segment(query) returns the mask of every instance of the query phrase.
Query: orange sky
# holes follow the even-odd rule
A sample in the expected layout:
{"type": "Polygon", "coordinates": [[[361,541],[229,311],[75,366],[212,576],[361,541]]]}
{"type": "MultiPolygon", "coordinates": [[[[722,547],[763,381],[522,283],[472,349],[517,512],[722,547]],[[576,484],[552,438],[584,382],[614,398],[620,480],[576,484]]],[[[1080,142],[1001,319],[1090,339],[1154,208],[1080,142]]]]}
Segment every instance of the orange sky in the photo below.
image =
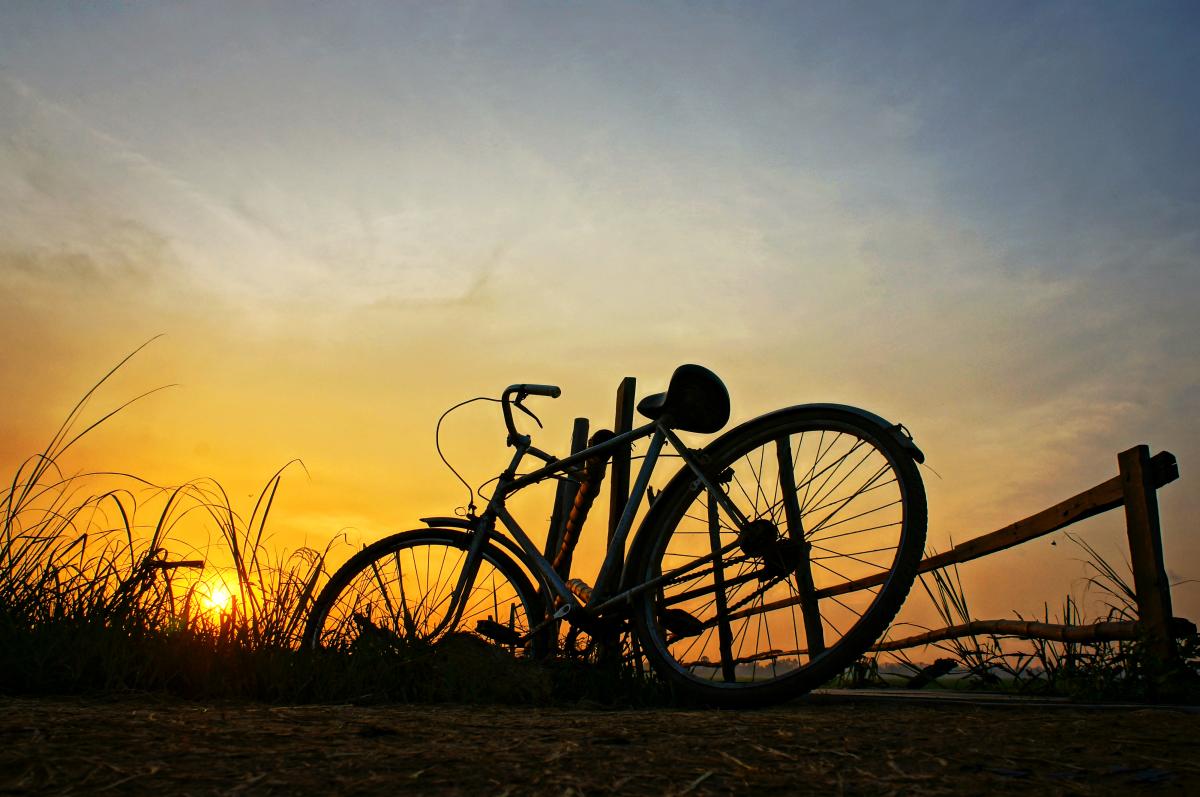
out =
{"type": "MultiPolygon", "coordinates": [[[[502,12],[455,4],[431,10],[362,7],[347,15],[258,6],[213,16],[185,8],[46,10],[37,4],[6,11],[0,46],[0,332],[9,343],[0,364],[0,463],[7,472],[44,442],[73,401],[124,352],[163,332],[103,393],[96,410],[163,383],[180,383],[109,423],[72,455],[74,466],[126,469],[163,484],[212,475],[246,506],[275,469],[297,457],[307,466],[288,475],[271,524],[277,545],[322,544],[342,530],[365,542],[463,504],[462,490],[435,457],[432,426],[445,406],[520,381],[559,383],[564,397],[535,404],[548,425],[538,444],[563,450],[575,415],[608,423],[619,378],[637,376],[641,394],[661,389],[676,364],[699,361],[727,380],[737,421],[783,405],[826,400],[860,405],[910,427],[939,476],[925,470],[933,550],[1024,516],[1116,474],[1116,452],[1140,442],[1178,454],[1184,478],[1161,493],[1168,564],[1178,578],[1200,576],[1189,463],[1197,461],[1197,169],[1190,144],[1198,122],[1177,81],[1195,15],[1052,12],[941,13],[931,28],[915,10],[697,12],[689,7],[502,12]]],[[[977,617],[1030,616],[1081,587],[1081,552],[1058,536],[962,569],[977,617]]],[[[505,458],[502,427],[492,405],[472,405],[445,426],[446,452],[474,483],[492,476],[505,458]]],[[[1116,512],[1075,527],[1114,560],[1122,556],[1121,516],[1116,512]]],[[[1190,584],[1176,589],[1177,614],[1200,617],[1200,591],[1190,584]]],[[[594,560],[598,527],[578,561],[594,560]]],[[[523,514],[535,528],[542,504],[523,514]]],[[[927,616],[915,597],[909,617],[927,616]]]]}

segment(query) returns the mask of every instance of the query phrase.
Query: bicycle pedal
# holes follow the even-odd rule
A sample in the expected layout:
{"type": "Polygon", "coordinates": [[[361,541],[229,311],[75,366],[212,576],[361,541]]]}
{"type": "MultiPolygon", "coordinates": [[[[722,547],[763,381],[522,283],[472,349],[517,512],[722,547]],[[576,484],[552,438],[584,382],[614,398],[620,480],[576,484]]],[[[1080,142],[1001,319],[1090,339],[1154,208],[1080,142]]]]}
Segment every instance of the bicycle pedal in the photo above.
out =
{"type": "Polygon", "coordinates": [[[489,618],[489,619],[477,621],[475,632],[497,644],[507,646],[517,646],[521,644],[522,638],[516,631],[489,618]]]}
{"type": "Polygon", "coordinates": [[[659,612],[659,622],[665,630],[680,637],[687,637],[699,635],[705,630],[705,625],[702,621],[682,609],[664,609],[659,612]]]}

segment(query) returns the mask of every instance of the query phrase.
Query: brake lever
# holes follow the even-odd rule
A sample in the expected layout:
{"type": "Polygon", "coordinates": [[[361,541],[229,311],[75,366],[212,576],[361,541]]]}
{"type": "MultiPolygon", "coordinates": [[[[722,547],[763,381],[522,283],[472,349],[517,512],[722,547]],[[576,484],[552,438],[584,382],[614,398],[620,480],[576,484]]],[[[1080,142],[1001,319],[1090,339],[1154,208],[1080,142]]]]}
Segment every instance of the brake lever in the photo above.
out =
{"type": "Polygon", "coordinates": [[[516,407],[533,419],[537,424],[539,428],[544,428],[543,424],[535,414],[523,405],[523,397],[518,399],[514,402],[514,406],[516,407]]]}

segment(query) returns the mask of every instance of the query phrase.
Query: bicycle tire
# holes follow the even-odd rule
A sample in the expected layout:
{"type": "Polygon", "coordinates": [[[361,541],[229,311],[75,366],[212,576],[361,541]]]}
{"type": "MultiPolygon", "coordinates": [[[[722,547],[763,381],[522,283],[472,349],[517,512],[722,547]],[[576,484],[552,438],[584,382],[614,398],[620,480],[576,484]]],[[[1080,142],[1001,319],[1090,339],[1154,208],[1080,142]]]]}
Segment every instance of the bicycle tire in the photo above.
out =
{"type": "Polygon", "coordinates": [[[636,597],[633,622],[648,660],[666,680],[704,703],[727,707],[753,707],[787,700],[825,684],[869,649],[895,616],[912,585],[923,550],[927,519],[925,490],[911,453],[900,441],[897,430],[855,409],[826,406],[789,408],[743,423],[704,448],[700,458],[707,477],[744,512],[751,524],[742,532],[724,516],[713,529],[708,510],[715,502],[690,471],[683,470],[656,499],[631,549],[626,585],[644,583],[692,561],[694,569],[636,597]],[[836,590],[869,574],[883,580],[877,588],[837,594],[836,590]],[[804,546],[794,542],[789,511],[795,517],[804,546]],[[793,480],[794,502],[791,510],[782,483],[793,480]],[[783,480],[788,461],[793,475],[783,480]]]}
{"type": "Polygon", "coordinates": [[[430,633],[443,617],[466,555],[472,535],[461,531],[445,529],[420,529],[391,535],[364,548],[339,568],[321,591],[307,619],[302,644],[306,649],[334,649],[351,652],[365,634],[399,643],[417,642],[435,643],[452,633],[466,632],[508,649],[516,655],[542,657],[547,647],[544,632],[520,643],[513,640],[525,636],[544,616],[544,603],[528,577],[508,553],[490,542],[483,548],[480,566],[459,624],[442,629],[435,637],[430,633]],[[482,620],[489,620],[502,628],[479,626],[482,620]]]}

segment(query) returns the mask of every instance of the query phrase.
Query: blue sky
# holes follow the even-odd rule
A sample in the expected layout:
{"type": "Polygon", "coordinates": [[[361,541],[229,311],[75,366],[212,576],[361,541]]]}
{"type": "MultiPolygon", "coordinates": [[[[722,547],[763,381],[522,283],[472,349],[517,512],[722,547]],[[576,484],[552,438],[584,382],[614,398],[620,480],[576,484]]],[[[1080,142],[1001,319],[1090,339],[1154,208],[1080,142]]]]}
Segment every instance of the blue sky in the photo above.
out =
{"type": "MultiPolygon", "coordinates": [[[[1116,451],[1142,441],[1179,454],[1185,479],[1163,494],[1169,557],[1186,576],[1200,556],[1188,462],[1200,461],[1197,300],[1200,296],[1200,90],[1200,13],[1194,3],[410,4],[6,3],[0,19],[0,329],[19,345],[0,373],[21,422],[7,433],[14,457],[32,425],[49,422],[85,377],[153,333],[168,332],[165,351],[141,377],[191,385],[147,414],[160,432],[128,431],[152,476],[179,481],[191,463],[233,481],[262,479],[288,457],[302,456],[316,475],[295,510],[297,528],[393,526],[454,495],[453,487],[395,486],[395,467],[414,485],[434,464],[428,433],[438,406],[521,379],[559,382],[578,399],[560,412],[601,417],[619,376],[636,373],[649,390],[683,360],[704,361],[726,377],[742,416],[801,401],[840,400],[867,406],[913,427],[942,479],[929,475],[934,545],[1010,521],[1112,475],[1116,451]]],[[[971,571],[986,590],[1018,576],[1039,585],[1068,564],[1062,546],[971,571]]],[[[1119,521],[1095,532],[1119,556],[1119,521]]]]}

